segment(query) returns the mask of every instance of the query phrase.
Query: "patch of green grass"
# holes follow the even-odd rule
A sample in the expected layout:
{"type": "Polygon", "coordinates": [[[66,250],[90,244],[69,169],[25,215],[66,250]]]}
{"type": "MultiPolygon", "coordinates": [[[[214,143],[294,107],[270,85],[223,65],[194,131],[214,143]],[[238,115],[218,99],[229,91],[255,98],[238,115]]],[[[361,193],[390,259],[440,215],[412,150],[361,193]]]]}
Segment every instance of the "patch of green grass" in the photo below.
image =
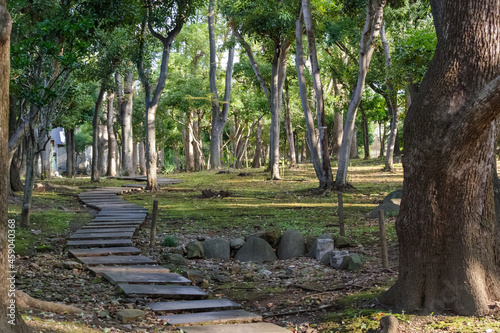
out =
{"type": "Polygon", "coordinates": [[[178,241],[176,237],[174,236],[166,236],[163,240],[162,244],[166,247],[174,247],[178,246],[178,241]]]}

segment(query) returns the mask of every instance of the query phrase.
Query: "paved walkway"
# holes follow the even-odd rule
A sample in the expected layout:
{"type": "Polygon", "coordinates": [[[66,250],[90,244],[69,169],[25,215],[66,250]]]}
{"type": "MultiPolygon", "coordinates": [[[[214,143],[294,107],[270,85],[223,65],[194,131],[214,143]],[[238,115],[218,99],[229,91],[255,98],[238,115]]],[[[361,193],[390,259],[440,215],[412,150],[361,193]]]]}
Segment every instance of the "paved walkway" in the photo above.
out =
{"type": "MultiPolygon", "coordinates": [[[[123,200],[118,195],[138,190],[138,186],[110,187],[96,189],[79,194],[80,201],[100,211],[91,224],[83,227],[70,236],[67,244],[72,255],[98,276],[102,276],[121,289],[128,296],[162,298],[163,302],[148,303],[148,306],[162,319],[173,325],[208,325],[206,326],[191,326],[181,327],[182,331],[188,333],[254,333],[281,333],[290,331],[273,324],[262,322],[262,317],[243,310],[239,304],[225,299],[208,299],[209,295],[199,288],[192,285],[191,281],[158,265],[156,261],[141,254],[141,251],[133,246],[132,236],[145,220],[147,212],[146,208],[123,200]]],[[[161,184],[171,184],[179,181],[163,178],[161,184]]]]}

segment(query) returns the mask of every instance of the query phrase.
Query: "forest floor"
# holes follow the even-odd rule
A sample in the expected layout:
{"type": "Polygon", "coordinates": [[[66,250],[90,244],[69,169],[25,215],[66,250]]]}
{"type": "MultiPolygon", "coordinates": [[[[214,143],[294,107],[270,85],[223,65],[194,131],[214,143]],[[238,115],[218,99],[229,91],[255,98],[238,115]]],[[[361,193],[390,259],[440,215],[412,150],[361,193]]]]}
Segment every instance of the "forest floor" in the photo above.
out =
{"type": "MultiPolygon", "coordinates": [[[[395,173],[381,172],[382,160],[358,161],[352,162],[349,172],[349,182],[354,186],[344,197],[344,211],[347,233],[354,245],[350,250],[360,253],[364,260],[363,268],[355,272],[336,270],[307,257],[257,264],[198,259],[189,261],[189,268],[201,271],[200,285],[211,294],[227,298],[240,303],[248,310],[263,316],[265,320],[287,328],[292,332],[375,332],[380,318],[390,313],[390,309],[380,305],[376,300],[397,278],[398,257],[394,218],[387,219],[387,231],[389,247],[390,269],[382,269],[379,257],[378,221],[369,218],[369,212],[391,191],[402,188],[402,168],[399,164],[395,173]]],[[[270,181],[266,172],[252,169],[238,170],[220,174],[214,171],[169,174],[164,177],[184,179],[184,183],[164,187],[154,195],[144,192],[125,195],[125,200],[147,207],[151,213],[153,199],[159,200],[159,214],[157,240],[162,245],[165,239],[183,244],[195,239],[218,236],[229,238],[243,237],[258,230],[271,231],[283,231],[293,228],[308,236],[317,236],[324,233],[338,234],[337,193],[316,194],[317,182],[311,165],[303,164],[294,170],[286,169],[282,181],[270,181]],[[201,190],[228,191],[229,197],[202,199],[201,190]]],[[[114,315],[118,310],[132,306],[145,309],[145,302],[126,298],[105,280],[95,277],[88,270],[64,267],[63,262],[69,259],[64,247],[67,237],[81,226],[91,221],[94,211],[84,207],[75,195],[86,189],[81,186],[91,186],[90,180],[84,177],[73,179],[53,179],[35,190],[31,224],[28,230],[17,230],[16,243],[18,276],[17,288],[38,299],[73,305],[82,309],[82,314],[75,316],[55,314],[33,310],[22,315],[35,332],[169,332],[175,330],[155,320],[151,311],[142,322],[125,325],[117,321],[114,315]]],[[[449,315],[420,316],[403,313],[395,314],[400,323],[400,332],[500,332],[500,314],[494,312],[486,317],[460,317],[449,315]]],[[[149,220],[134,238],[134,243],[147,255],[160,260],[162,253],[173,250],[161,245],[152,250],[148,250],[149,234],[149,220]]],[[[20,201],[16,199],[9,203],[9,218],[20,221],[20,201]]],[[[96,186],[120,186],[131,182],[103,178],[96,186]]]]}

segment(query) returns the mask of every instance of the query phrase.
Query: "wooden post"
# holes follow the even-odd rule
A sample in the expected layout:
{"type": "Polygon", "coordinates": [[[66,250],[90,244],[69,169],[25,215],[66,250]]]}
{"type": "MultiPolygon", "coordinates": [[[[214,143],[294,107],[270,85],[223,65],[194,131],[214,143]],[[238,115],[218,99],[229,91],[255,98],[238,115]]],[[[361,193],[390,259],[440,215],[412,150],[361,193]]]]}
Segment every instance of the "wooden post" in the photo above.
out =
{"type": "Polygon", "coordinates": [[[388,259],[387,241],[386,238],[385,218],[385,214],[384,210],[379,210],[378,214],[379,216],[379,220],[380,240],[381,252],[382,260],[382,264],[383,268],[389,268],[388,259]]]}
{"type": "Polygon", "coordinates": [[[344,193],[340,192],[338,194],[338,211],[340,230],[340,235],[345,237],[344,215],[343,217],[343,194],[344,193]]]}
{"type": "Polygon", "coordinates": [[[156,232],[157,223],[158,213],[158,200],[154,200],[153,205],[153,211],[151,227],[150,236],[150,249],[153,249],[155,244],[156,232]]]}

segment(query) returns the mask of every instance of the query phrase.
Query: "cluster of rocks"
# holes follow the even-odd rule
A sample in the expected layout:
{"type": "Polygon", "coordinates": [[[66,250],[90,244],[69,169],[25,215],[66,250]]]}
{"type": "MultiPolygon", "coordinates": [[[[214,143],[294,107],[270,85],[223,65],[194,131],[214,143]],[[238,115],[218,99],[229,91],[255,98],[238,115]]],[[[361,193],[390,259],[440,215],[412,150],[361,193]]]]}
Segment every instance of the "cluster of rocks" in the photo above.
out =
{"type": "Polygon", "coordinates": [[[233,258],[238,261],[245,262],[262,263],[301,257],[308,255],[327,265],[337,269],[347,269],[354,270],[360,268],[362,264],[360,256],[356,254],[351,254],[347,251],[338,249],[350,247],[352,242],[346,237],[326,234],[316,238],[306,238],[296,230],[290,229],[281,234],[277,231],[262,231],[249,235],[244,238],[235,238],[230,240],[223,238],[204,238],[200,237],[176,248],[172,248],[162,255],[162,263],[173,268],[187,265],[187,259],[218,259],[227,261],[233,258]]]}

